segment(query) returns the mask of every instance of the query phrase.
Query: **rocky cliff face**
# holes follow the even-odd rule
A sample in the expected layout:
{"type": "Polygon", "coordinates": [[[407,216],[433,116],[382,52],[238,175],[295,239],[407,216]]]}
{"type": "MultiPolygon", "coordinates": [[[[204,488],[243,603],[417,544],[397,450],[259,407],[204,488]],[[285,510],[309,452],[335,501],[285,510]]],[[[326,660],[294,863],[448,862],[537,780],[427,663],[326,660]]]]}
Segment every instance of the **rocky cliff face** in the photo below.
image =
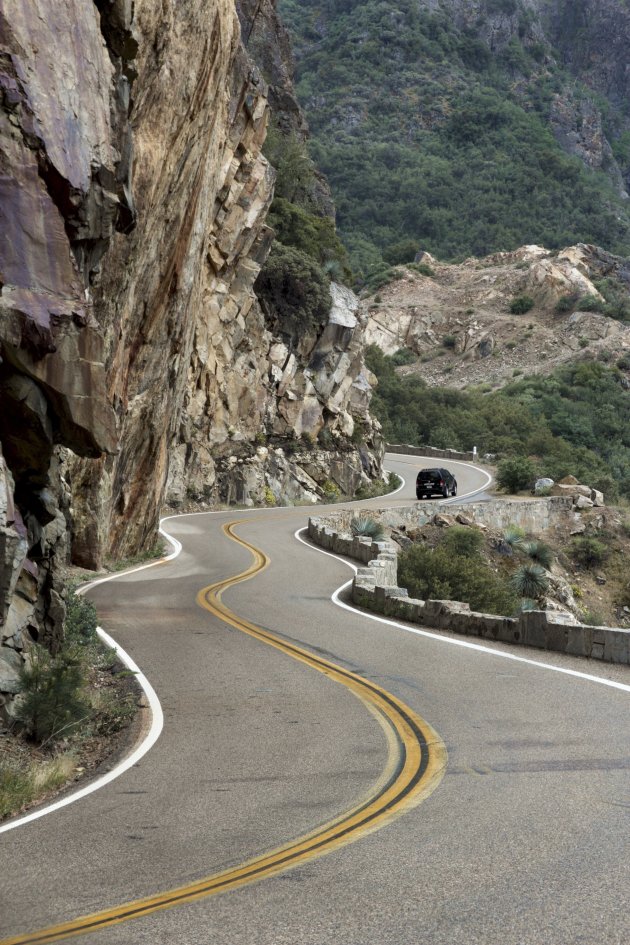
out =
{"type": "Polygon", "coordinates": [[[264,223],[273,192],[274,172],[261,153],[269,116],[267,83],[244,49],[233,1],[166,0],[157,7],[148,0],[37,0],[27,8],[16,0],[1,0],[0,212],[6,238],[0,246],[0,629],[0,693],[14,691],[22,653],[35,638],[55,645],[61,635],[64,610],[59,575],[70,535],[76,564],[98,566],[105,554],[124,555],[152,543],[166,491],[172,501],[219,499],[248,502],[321,496],[330,480],[349,491],[380,470],[381,444],[368,413],[369,392],[360,351],[364,321],[354,315],[355,300],[342,289],[332,291],[330,325],[289,354],[267,326],[252,287],[274,236],[264,223]],[[361,423],[363,445],[359,451],[350,440],[356,422],[361,423]]]}
{"type": "Polygon", "coordinates": [[[120,4],[114,4],[101,15],[93,2],[69,0],[62,5],[46,0],[25,4],[4,0],[0,5],[0,225],[2,232],[0,247],[0,558],[0,691],[14,692],[22,649],[35,639],[55,649],[61,636],[64,612],[57,566],[66,556],[66,521],[62,510],[67,501],[58,446],[70,447],[76,454],[93,457],[116,449],[115,418],[107,397],[103,332],[92,298],[101,260],[116,231],[129,232],[135,221],[130,185],[131,141],[127,117],[135,44],[120,4]]]}

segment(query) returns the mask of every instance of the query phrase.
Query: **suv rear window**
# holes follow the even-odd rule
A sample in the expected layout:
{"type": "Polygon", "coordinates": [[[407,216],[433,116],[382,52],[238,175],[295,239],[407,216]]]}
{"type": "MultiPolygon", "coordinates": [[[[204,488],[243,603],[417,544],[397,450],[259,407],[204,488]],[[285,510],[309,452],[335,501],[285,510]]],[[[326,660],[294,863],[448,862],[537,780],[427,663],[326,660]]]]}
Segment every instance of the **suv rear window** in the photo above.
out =
{"type": "Polygon", "coordinates": [[[441,470],[437,469],[433,470],[427,470],[421,471],[418,475],[417,479],[420,481],[433,481],[442,479],[443,477],[441,470]]]}

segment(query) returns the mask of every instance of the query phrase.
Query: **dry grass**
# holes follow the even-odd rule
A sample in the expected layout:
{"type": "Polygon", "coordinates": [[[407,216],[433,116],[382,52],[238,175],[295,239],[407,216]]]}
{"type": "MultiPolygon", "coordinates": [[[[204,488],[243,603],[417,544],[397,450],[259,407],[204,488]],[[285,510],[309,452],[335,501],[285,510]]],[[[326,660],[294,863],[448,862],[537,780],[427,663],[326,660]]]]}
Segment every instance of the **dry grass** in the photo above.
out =
{"type": "Polygon", "coordinates": [[[0,766],[0,820],[17,813],[50,793],[57,790],[73,779],[75,772],[76,760],[73,753],[66,752],[43,762],[26,762],[13,758],[4,759],[0,766]]]}

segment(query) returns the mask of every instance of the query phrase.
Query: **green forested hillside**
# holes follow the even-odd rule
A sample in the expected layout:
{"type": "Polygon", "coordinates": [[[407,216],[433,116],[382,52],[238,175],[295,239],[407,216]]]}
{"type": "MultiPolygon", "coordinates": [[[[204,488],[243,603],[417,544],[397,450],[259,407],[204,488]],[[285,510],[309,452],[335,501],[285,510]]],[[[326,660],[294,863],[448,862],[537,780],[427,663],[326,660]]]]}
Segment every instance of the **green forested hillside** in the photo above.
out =
{"type": "Polygon", "coordinates": [[[627,372],[630,367],[630,360],[621,358],[617,367],[609,368],[597,362],[581,362],[563,368],[548,376],[531,377],[491,394],[428,387],[418,375],[400,377],[395,371],[396,361],[373,346],[368,349],[367,363],[379,380],[372,402],[372,409],[383,425],[384,436],[390,442],[468,450],[476,446],[481,453],[535,457],[538,473],[556,479],[568,474],[576,475],[581,481],[600,488],[611,498],[620,494],[630,498],[630,396],[627,372]]]}
{"type": "Polygon", "coordinates": [[[478,22],[464,28],[445,12],[446,3],[428,4],[415,0],[280,0],[280,9],[292,33],[298,65],[298,95],[306,111],[312,133],[312,155],[331,183],[337,206],[339,231],[350,251],[355,272],[407,260],[414,248],[423,248],[444,259],[507,250],[532,241],[553,248],[581,241],[594,242],[626,256],[630,251],[630,213],[611,168],[622,179],[607,141],[602,151],[607,156],[598,172],[562,149],[549,123],[552,109],[569,109],[582,100],[601,110],[614,153],[623,165],[628,136],[610,104],[586,89],[563,68],[532,13],[518,0],[485,0],[478,22]],[[493,15],[504,31],[504,42],[489,45],[484,28],[493,15]]]}

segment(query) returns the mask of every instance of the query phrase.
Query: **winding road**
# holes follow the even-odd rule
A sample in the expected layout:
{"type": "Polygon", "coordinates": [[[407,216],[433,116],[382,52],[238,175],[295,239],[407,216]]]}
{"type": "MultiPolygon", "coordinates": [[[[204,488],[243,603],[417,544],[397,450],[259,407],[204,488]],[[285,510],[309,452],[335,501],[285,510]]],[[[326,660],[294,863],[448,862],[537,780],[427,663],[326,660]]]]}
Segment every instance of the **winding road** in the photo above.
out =
{"type": "MultiPolygon", "coordinates": [[[[91,590],[102,624],[141,667],[159,694],[166,724],[157,744],[135,765],[97,792],[0,835],[0,945],[82,940],[107,945],[567,945],[626,945],[630,940],[630,670],[540,651],[479,643],[379,620],[336,605],[330,595],[351,576],[348,564],[296,540],[309,510],[294,508],[187,515],[167,520],[164,528],[182,544],[182,553],[170,562],[122,576],[91,590]]],[[[361,505],[409,504],[416,470],[437,461],[389,455],[386,465],[408,481],[400,494],[361,505]]],[[[472,466],[446,463],[458,478],[460,495],[484,489],[488,476],[472,466]]]]}

